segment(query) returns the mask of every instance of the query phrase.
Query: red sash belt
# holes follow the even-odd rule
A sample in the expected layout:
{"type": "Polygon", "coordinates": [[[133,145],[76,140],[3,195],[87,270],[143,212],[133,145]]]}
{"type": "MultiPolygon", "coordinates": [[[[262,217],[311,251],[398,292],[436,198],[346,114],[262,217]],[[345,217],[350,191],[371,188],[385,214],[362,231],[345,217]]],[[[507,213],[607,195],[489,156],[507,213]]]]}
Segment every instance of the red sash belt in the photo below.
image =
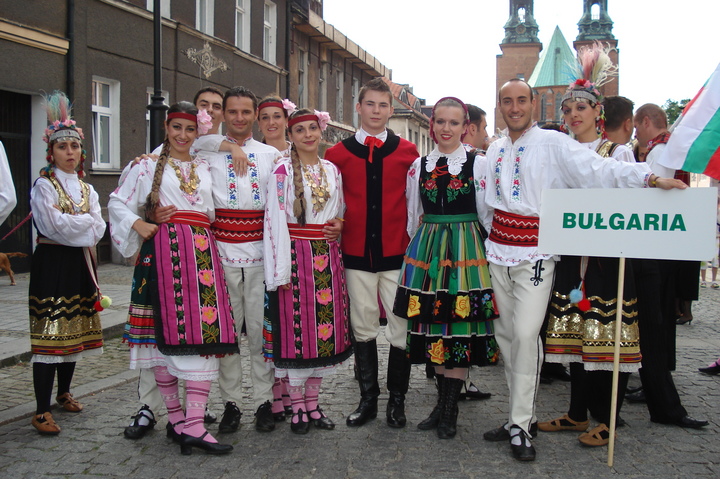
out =
{"type": "Polygon", "coordinates": [[[291,239],[318,240],[324,240],[325,238],[324,233],[323,235],[322,230],[326,224],[316,224],[301,226],[298,224],[290,223],[288,226],[291,239]]]}
{"type": "Polygon", "coordinates": [[[215,209],[216,218],[212,225],[212,230],[217,241],[228,243],[245,243],[263,241],[263,235],[264,210],[249,210],[215,209]]]}
{"type": "Polygon", "coordinates": [[[195,211],[179,210],[170,218],[169,223],[178,223],[207,228],[211,227],[210,226],[210,222],[208,217],[206,214],[197,212],[195,211]]]}
{"type": "Polygon", "coordinates": [[[495,210],[489,239],[498,244],[516,246],[534,247],[538,245],[539,218],[518,215],[499,210],[495,210]]]}

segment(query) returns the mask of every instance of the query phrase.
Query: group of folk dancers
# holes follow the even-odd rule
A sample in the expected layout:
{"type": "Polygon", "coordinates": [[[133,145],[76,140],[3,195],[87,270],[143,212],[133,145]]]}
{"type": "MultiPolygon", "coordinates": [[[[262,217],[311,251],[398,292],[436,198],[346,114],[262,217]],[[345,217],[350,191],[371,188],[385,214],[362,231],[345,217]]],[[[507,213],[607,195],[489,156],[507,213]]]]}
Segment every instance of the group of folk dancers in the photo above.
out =
{"type": "MultiPolygon", "coordinates": [[[[685,188],[681,181],[657,176],[646,163],[631,162],[628,149],[604,139],[602,97],[591,78],[571,84],[562,102],[565,122],[575,137],[538,128],[532,118],[535,101],[531,87],[520,79],[509,80],[498,92],[498,106],[508,130],[483,153],[462,141],[470,129],[468,107],[457,98],[445,97],[434,106],[429,130],[437,147],[422,158],[414,145],[385,128],[393,112],[391,90],[381,78],[362,87],[356,107],[362,128],[319,157],[319,149],[328,114],[296,107],[274,96],[261,101],[241,86],[221,94],[212,88],[199,92],[194,103],[180,101],[168,110],[165,140],[158,154],[129,164],[108,204],[112,240],[125,257],[137,254],[126,339],[130,346],[131,368],[141,369],[140,395],[143,405],[124,434],[135,439],[154,427],[159,395],[168,412],[167,435],[188,455],[194,447],[215,454],[229,453],[233,446],[219,443],[203,426],[214,418],[206,410],[211,381],[218,379],[225,408],[219,432],[234,432],[240,423],[240,375],[238,335],[244,324],[248,337],[257,431],[270,432],[288,413],[293,433],[336,427],[318,403],[322,380],[354,352],[361,402],[345,421],[353,428],[377,417],[379,393],[377,340],[381,304],[387,314],[388,361],[386,423],[393,428],[406,426],[405,403],[412,363],[433,365],[438,389],[437,404],[418,427],[449,439],[456,435],[458,402],[470,366],[492,364],[502,354],[510,397],[507,422],[483,435],[489,441],[508,441],[516,460],[534,460],[536,453],[531,440],[538,431],[535,403],[544,349],[550,361],[571,361],[572,401],[568,415],[538,426],[544,431],[588,429],[587,410],[601,423],[579,439],[587,445],[607,444],[610,407],[610,366],[614,339],[603,332],[613,330],[617,261],[594,258],[557,258],[537,251],[540,194],[546,188],[631,187],[685,188]],[[569,291],[582,282],[591,307],[581,309],[569,291]],[[252,139],[252,127],[258,119],[265,144],[252,139]],[[550,318],[545,346],[539,336],[547,311],[550,318]],[[185,403],[181,401],[178,379],[185,380],[185,403]],[[226,136],[214,134],[224,119],[226,136]]],[[[105,232],[96,193],[75,170],[82,162],[82,134],[64,108],[48,129],[48,165],[33,189],[33,211],[42,240],[35,254],[30,292],[34,375],[38,407],[32,423],[44,435],[61,432],[49,409],[55,367],[58,371],[60,405],[71,412],[83,408],[68,391],[76,359],[103,348],[95,302],[101,302],[90,249],[105,232]],[[63,307],[42,308],[51,297],[63,307]],[[78,301],[77,315],[64,305],[78,301]]],[[[622,378],[639,367],[640,355],[632,291],[627,291],[621,348],[622,378]]]]}

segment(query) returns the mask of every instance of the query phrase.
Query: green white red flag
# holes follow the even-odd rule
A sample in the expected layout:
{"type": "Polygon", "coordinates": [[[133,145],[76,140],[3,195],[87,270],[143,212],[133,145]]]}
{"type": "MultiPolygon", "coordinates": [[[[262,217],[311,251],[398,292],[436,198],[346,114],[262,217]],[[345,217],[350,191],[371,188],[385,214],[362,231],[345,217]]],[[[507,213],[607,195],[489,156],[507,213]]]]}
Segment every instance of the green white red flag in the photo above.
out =
{"type": "Polygon", "coordinates": [[[707,175],[720,180],[720,63],[716,69],[705,84],[685,108],[680,116],[673,126],[671,137],[659,160],[660,164],[669,168],[707,175]]]}

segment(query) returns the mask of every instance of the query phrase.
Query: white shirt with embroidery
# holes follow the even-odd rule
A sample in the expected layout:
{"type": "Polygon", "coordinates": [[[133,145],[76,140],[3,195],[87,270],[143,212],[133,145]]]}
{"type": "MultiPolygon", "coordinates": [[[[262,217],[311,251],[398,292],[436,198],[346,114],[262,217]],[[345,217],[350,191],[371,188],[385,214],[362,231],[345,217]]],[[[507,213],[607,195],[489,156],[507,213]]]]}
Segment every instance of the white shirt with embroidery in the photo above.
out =
{"type": "MultiPolygon", "coordinates": [[[[89,213],[79,214],[71,214],[63,213],[54,206],[59,204],[59,194],[48,178],[39,177],[30,191],[30,204],[33,215],[33,219],[40,233],[52,240],[66,246],[79,247],[93,247],[99,242],[105,231],[106,226],[101,214],[101,209],[98,196],[92,185],[88,184],[89,189],[88,200],[90,207],[89,213]]],[[[55,178],[75,204],[80,204],[82,199],[81,187],[80,182],[76,173],[69,174],[55,168],[55,178]]]]}
{"type": "MultiPolygon", "coordinates": [[[[229,153],[218,151],[221,142],[229,139],[221,135],[205,135],[195,140],[192,148],[197,148],[202,155],[208,159],[211,169],[215,207],[219,209],[248,210],[265,210],[266,202],[266,188],[276,161],[281,156],[277,149],[250,138],[240,145],[250,162],[247,173],[243,176],[236,175],[233,166],[232,157],[229,153]]],[[[263,266],[263,240],[254,242],[240,243],[217,242],[219,254],[224,265],[234,267],[263,266]]]]}
{"type": "MultiPolygon", "coordinates": [[[[651,171],[646,163],[632,163],[601,157],[584,145],[559,132],[540,129],[534,124],[513,143],[507,135],[492,143],[487,152],[487,163],[482,187],[486,209],[480,212],[486,212],[483,223],[490,232],[494,209],[524,216],[539,217],[541,197],[543,189],[645,187],[651,171]]],[[[510,266],[554,257],[538,253],[537,247],[501,245],[488,238],[486,245],[488,261],[503,266],[510,266]]]]}
{"type": "MultiPolygon", "coordinates": [[[[121,254],[126,257],[130,257],[138,251],[144,239],[131,227],[137,219],[143,219],[140,215],[150,192],[157,162],[146,158],[130,169],[121,185],[111,194],[108,204],[111,238],[121,254]]],[[[208,160],[199,155],[190,162],[183,162],[170,157],[164,171],[159,192],[159,206],[175,205],[178,210],[193,211],[206,214],[212,223],[215,217],[212,195],[213,187],[208,160]],[[193,194],[184,193],[180,188],[180,180],[170,161],[181,169],[181,175],[190,176],[191,163],[195,165],[195,172],[199,180],[197,188],[193,194]]]]}
{"type": "MultiPolygon", "coordinates": [[[[291,241],[287,224],[299,222],[293,214],[293,204],[295,200],[294,176],[290,158],[284,158],[278,162],[268,185],[264,227],[265,270],[266,286],[268,291],[274,291],[280,286],[291,282],[291,241]]],[[[322,211],[313,212],[312,190],[305,178],[303,178],[304,194],[306,205],[306,224],[324,224],[334,218],[343,218],[345,207],[341,174],[336,166],[327,160],[321,158],[320,162],[325,172],[329,196],[322,211]]],[[[319,166],[313,166],[313,173],[319,175],[319,166]]]]}

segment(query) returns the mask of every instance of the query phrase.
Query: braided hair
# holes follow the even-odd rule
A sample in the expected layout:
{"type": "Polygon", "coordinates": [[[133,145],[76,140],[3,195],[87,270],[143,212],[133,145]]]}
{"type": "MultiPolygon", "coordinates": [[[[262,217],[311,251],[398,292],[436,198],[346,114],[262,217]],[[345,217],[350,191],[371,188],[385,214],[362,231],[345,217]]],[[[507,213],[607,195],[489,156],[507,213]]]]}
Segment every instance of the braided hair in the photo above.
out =
{"type": "MultiPolygon", "coordinates": [[[[146,212],[154,211],[159,202],[159,192],[165,167],[169,158],[170,148],[170,144],[166,136],[161,153],[156,165],[152,183],[151,190],[147,197],[145,207],[146,212]]],[[[179,112],[197,115],[198,110],[192,103],[185,101],[181,101],[171,106],[168,110],[168,114],[179,112]]],[[[165,124],[166,129],[170,121],[166,120],[165,124]]]]}
{"type": "MultiPolygon", "coordinates": [[[[293,174],[293,183],[295,195],[295,199],[293,203],[293,215],[297,218],[298,222],[301,226],[305,226],[306,222],[306,218],[307,202],[305,198],[303,181],[302,166],[295,144],[293,143],[290,150],[291,163],[293,174]]],[[[290,115],[289,119],[304,115],[310,115],[315,113],[311,110],[303,108],[295,111],[290,115]]]]}

